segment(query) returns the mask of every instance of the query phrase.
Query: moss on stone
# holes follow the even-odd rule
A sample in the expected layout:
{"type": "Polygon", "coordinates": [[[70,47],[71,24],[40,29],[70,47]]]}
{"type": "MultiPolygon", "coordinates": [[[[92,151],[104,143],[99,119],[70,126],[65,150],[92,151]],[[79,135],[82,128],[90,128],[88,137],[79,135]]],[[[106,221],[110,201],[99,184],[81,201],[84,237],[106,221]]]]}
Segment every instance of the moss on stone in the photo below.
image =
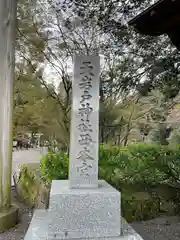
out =
{"type": "Polygon", "coordinates": [[[0,212],[0,233],[1,233],[8,230],[9,229],[15,226],[18,222],[19,221],[18,216],[18,208],[17,206],[13,204],[9,209],[6,209],[0,212]]]}

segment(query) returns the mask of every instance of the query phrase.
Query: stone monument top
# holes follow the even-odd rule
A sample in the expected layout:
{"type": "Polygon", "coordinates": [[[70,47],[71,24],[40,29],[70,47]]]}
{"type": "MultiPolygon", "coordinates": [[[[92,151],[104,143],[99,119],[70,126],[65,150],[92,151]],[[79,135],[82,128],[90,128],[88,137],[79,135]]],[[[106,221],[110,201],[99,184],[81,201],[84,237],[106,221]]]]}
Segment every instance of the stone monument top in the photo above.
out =
{"type": "Polygon", "coordinates": [[[76,54],[74,64],[74,76],[72,84],[72,112],[71,125],[70,148],[70,157],[69,178],[70,188],[98,188],[98,152],[99,144],[98,140],[99,136],[99,85],[100,63],[100,56],[77,56],[76,54]]]}

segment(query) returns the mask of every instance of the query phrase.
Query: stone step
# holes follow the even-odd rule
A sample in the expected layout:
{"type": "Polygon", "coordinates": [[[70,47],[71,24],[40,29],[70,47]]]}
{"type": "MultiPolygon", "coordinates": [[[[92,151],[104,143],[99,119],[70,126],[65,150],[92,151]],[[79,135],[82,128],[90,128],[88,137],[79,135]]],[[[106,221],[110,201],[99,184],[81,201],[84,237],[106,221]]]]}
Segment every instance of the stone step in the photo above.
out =
{"type": "MultiPolygon", "coordinates": [[[[56,237],[58,236],[55,236],[51,238],[48,237],[48,210],[38,209],[40,210],[35,210],[31,223],[24,239],[25,240],[59,240],[61,239],[56,237]]],[[[137,233],[134,230],[122,217],[121,219],[121,235],[116,237],[112,237],[94,238],[90,238],[78,239],[81,240],[127,240],[143,240],[141,236],[137,233]]],[[[69,240],[71,239],[65,238],[69,240]]]]}

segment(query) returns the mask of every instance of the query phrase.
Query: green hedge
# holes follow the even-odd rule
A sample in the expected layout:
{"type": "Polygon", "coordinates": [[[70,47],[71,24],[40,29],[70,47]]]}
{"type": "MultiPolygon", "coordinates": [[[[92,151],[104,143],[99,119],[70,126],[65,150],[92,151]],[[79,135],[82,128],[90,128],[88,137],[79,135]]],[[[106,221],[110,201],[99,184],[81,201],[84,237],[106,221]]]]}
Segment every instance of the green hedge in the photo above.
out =
{"type": "MultiPolygon", "coordinates": [[[[99,151],[99,179],[104,179],[122,193],[122,208],[123,216],[130,221],[134,219],[139,220],[152,218],[160,215],[160,208],[162,201],[168,201],[159,195],[158,188],[163,188],[163,192],[167,193],[169,190],[169,185],[179,185],[180,177],[179,178],[180,168],[180,147],[173,148],[169,146],[163,146],[152,144],[134,144],[129,146],[119,148],[106,145],[107,146],[100,146],[99,151]],[[155,190],[153,189],[158,186],[155,190]]],[[[41,170],[44,177],[49,180],[68,179],[68,168],[69,158],[65,153],[61,152],[55,154],[49,153],[41,159],[41,170]]],[[[174,199],[178,197],[174,195],[177,191],[173,188],[171,191],[174,199]]],[[[170,202],[171,208],[174,203],[172,198],[168,203],[170,202]]]]}
{"type": "MultiPolygon", "coordinates": [[[[120,148],[108,146],[100,146],[99,153],[99,178],[104,179],[118,189],[120,188],[122,184],[134,185],[155,185],[159,183],[179,183],[180,179],[179,175],[180,171],[180,147],[172,148],[172,147],[149,144],[134,144],[129,146],[120,148]]],[[[53,153],[49,153],[42,158],[41,165],[41,169],[42,173],[48,180],[59,179],[68,179],[68,167],[69,159],[66,153],[60,152],[55,154],[53,153]]]]}

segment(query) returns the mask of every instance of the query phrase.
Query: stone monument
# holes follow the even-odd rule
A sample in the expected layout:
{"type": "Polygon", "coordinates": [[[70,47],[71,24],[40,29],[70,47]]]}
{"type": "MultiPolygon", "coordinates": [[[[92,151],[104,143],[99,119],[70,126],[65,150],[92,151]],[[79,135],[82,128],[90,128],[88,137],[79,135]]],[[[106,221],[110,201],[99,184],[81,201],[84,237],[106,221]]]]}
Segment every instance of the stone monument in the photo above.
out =
{"type": "Polygon", "coordinates": [[[99,135],[98,131],[99,123],[99,83],[100,65],[100,61],[99,56],[95,57],[93,56],[75,56],[74,73],[74,80],[72,84],[72,97],[73,101],[72,106],[71,141],[70,139],[70,161],[69,178],[70,188],[98,188],[98,141],[99,135]]]}
{"type": "Polygon", "coordinates": [[[98,180],[98,154],[99,144],[98,140],[99,120],[99,88],[100,60],[100,56],[86,56],[75,56],[74,69],[74,77],[72,85],[72,116],[71,125],[70,156],[69,180],[56,180],[52,181],[48,210],[36,210],[29,228],[26,235],[25,240],[43,240],[47,239],[51,240],[60,239],[87,239],[97,240],[102,239],[107,240],[112,239],[143,240],[121,217],[120,199],[120,193],[103,180],[98,180]]]}

